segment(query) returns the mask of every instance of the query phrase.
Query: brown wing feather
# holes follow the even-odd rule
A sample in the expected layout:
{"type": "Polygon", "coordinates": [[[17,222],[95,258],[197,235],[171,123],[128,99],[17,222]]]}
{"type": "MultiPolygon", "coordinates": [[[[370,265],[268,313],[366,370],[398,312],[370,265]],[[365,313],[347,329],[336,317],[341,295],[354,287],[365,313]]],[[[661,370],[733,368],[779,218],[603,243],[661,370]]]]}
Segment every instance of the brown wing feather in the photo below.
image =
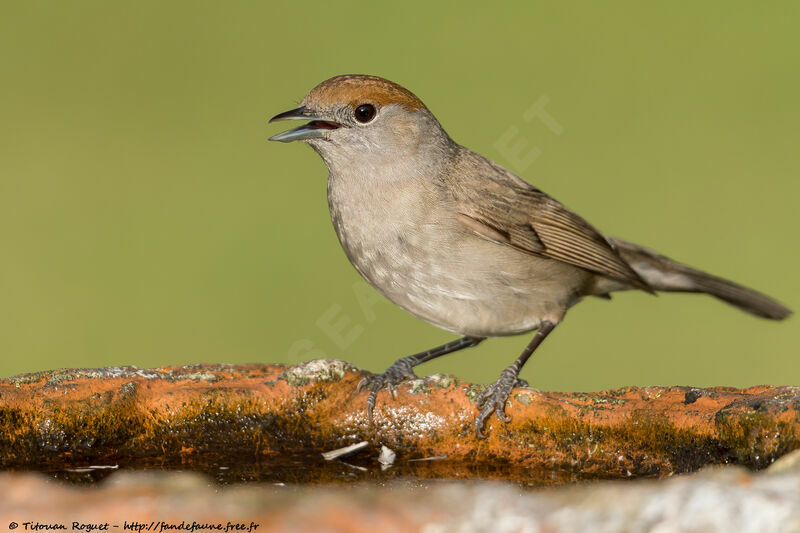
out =
{"type": "Polygon", "coordinates": [[[455,188],[457,208],[461,216],[459,220],[466,226],[487,239],[506,244],[527,252],[571,264],[608,277],[621,280],[652,293],[652,288],[629,266],[603,235],[583,219],[549,196],[524,182],[505,180],[481,180],[480,187],[459,187],[455,188]]]}
{"type": "Polygon", "coordinates": [[[555,200],[539,192],[542,197],[537,210],[532,216],[532,224],[540,239],[545,245],[545,250],[543,255],[575,265],[608,277],[622,280],[649,292],[654,292],[648,285],[619,254],[617,250],[607,241],[603,235],[582,218],[555,200]]]}

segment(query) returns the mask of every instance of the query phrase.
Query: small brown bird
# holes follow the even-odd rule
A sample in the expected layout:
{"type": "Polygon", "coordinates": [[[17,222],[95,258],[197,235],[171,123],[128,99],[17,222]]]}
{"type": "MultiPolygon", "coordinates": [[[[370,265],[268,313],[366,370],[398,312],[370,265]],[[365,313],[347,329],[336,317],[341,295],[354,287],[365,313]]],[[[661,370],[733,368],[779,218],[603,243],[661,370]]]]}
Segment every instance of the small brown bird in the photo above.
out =
{"type": "Polygon", "coordinates": [[[566,310],[586,296],[607,297],[612,291],[631,290],[706,293],[760,317],[779,320],[792,314],[787,307],[760,293],[677,262],[635,244],[607,236],[554,199],[501,166],[454,142],[419,98],[406,89],[386,79],[365,75],[340,75],[316,85],[297,108],[280,114],[269,121],[308,120],[303,126],[272,136],[270,141],[305,141],[321,156],[329,170],[327,186],[329,207],[335,231],[346,254],[358,272],[375,288],[400,307],[433,325],[464,336],[456,341],[398,360],[383,373],[362,381],[358,387],[371,390],[366,409],[371,420],[377,392],[416,377],[412,367],[446,354],[477,345],[488,337],[514,335],[539,330],[520,356],[479,397],[475,431],[482,438],[484,423],[493,411],[501,421],[509,421],[503,410],[513,387],[526,384],[518,378],[521,368],[534,351],[564,317],[566,310]]]}

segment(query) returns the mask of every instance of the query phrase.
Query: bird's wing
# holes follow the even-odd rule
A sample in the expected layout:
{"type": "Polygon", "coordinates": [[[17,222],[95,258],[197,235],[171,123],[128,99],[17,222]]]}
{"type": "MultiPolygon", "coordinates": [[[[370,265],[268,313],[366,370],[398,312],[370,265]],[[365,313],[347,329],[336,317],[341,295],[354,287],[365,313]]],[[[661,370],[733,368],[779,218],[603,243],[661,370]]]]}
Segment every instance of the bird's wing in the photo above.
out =
{"type": "Polygon", "coordinates": [[[617,251],[600,232],[579,216],[551,197],[524,182],[505,180],[480,180],[480,186],[458,186],[454,189],[458,220],[465,226],[484,238],[514,247],[528,253],[564,262],[610,278],[621,280],[646,291],[653,292],[652,288],[624,261],[617,251]]]}

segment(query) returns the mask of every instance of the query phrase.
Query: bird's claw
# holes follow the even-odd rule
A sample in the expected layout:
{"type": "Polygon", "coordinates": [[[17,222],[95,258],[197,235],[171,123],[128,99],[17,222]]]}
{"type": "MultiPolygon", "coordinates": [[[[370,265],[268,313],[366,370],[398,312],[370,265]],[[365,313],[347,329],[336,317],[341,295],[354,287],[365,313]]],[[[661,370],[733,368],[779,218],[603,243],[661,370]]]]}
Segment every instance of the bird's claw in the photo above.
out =
{"type": "Polygon", "coordinates": [[[514,371],[510,368],[503,371],[499,379],[490,385],[477,397],[476,402],[478,406],[481,410],[474,423],[477,437],[482,439],[487,437],[483,430],[486,420],[494,412],[499,420],[505,423],[511,422],[512,417],[504,412],[506,401],[514,387],[529,387],[527,381],[519,379],[514,371]]]}
{"type": "Polygon", "coordinates": [[[417,379],[416,375],[412,369],[412,365],[404,359],[400,359],[391,366],[382,374],[368,376],[362,379],[357,386],[357,391],[371,390],[367,400],[367,420],[372,425],[374,409],[378,392],[384,388],[389,392],[393,400],[397,398],[396,386],[406,380],[417,379]]]}
{"type": "Polygon", "coordinates": [[[526,380],[519,378],[517,378],[517,380],[513,388],[531,388],[529,382],[526,380]]]}

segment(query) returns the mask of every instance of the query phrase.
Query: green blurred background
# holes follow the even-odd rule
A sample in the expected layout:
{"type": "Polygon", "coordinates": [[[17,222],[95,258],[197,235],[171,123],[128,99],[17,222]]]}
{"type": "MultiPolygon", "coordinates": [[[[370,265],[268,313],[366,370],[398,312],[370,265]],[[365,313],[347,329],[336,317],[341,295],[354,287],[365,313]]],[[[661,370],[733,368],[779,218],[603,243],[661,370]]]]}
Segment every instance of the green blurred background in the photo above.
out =
{"type": "MultiPolygon", "coordinates": [[[[796,310],[800,305],[798,274],[800,96],[800,11],[795,3],[687,3],[681,8],[653,3],[527,2],[502,9],[467,3],[99,2],[3,2],[0,16],[0,376],[59,367],[122,365],[154,366],[204,362],[293,362],[324,355],[380,372],[396,358],[454,338],[384,302],[358,276],[340,249],[327,213],[324,164],[307,146],[266,142],[285,125],[266,125],[269,116],[293,107],[316,83],[339,73],[379,74],[405,85],[422,98],[455,140],[514,169],[604,230],[774,295],[796,310]],[[541,154],[521,170],[497,141],[510,131],[541,154]],[[558,136],[539,120],[525,121],[521,113],[542,97],[564,131],[558,136]]],[[[631,384],[700,385],[800,384],[799,318],[780,323],[759,320],[704,296],[620,294],[611,302],[592,299],[575,308],[522,374],[541,389],[591,390],[631,384]]],[[[420,374],[445,371],[479,382],[490,382],[521,351],[528,337],[495,340],[419,368],[420,374]]]]}

